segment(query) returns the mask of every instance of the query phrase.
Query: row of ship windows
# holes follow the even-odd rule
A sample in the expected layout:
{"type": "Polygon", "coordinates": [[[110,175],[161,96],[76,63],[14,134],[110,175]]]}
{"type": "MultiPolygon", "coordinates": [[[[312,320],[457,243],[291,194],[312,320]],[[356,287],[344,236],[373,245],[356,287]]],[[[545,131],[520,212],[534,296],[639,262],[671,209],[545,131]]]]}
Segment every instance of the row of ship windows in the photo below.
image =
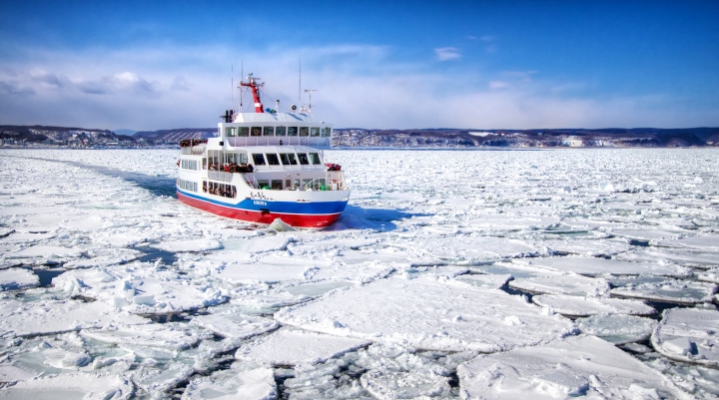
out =
{"type": "Polygon", "coordinates": [[[331,127],[307,127],[285,126],[255,126],[251,127],[225,127],[225,136],[229,137],[282,136],[329,137],[331,134],[331,127]]]}
{"type": "Polygon", "coordinates": [[[181,168],[184,169],[197,170],[198,168],[198,162],[195,160],[181,160],[181,168]]]}
{"type": "Polygon", "coordinates": [[[195,182],[179,179],[178,182],[178,187],[185,190],[195,192],[199,191],[198,190],[197,183],[195,182]]]}
{"type": "MultiPolygon", "coordinates": [[[[272,166],[285,165],[322,165],[319,153],[251,153],[254,166],[261,166],[268,165],[272,166]]],[[[247,153],[225,153],[217,151],[210,151],[207,158],[203,158],[203,169],[207,169],[208,158],[210,166],[214,165],[233,164],[240,165],[249,163],[247,153]]]]}

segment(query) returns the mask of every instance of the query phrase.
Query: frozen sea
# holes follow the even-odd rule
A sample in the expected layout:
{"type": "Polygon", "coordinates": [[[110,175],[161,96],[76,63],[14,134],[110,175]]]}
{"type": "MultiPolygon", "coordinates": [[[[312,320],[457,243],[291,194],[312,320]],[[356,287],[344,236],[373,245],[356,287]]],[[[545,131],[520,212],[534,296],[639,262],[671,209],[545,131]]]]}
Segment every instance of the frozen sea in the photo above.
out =
{"type": "Polygon", "coordinates": [[[0,399],[35,398],[96,399],[410,399],[414,398],[513,399],[609,398],[632,399],[683,398],[711,399],[719,396],[719,187],[719,151],[708,149],[570,149],[531,151],[494,151],[326,150],[327,160],[341,165],[354,192],[339,222],[322,231],[292,230],[281,225],[261,226],[221,218],[180,204],[174,195],[178,150],[0,150],[0,399]]]}

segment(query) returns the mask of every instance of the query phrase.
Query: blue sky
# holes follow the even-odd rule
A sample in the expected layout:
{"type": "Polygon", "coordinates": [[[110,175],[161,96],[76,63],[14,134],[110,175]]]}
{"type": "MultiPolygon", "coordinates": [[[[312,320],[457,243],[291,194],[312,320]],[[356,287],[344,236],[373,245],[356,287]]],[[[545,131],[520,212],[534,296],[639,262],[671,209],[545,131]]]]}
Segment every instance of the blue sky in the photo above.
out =
{"type": "MultiPolygon", "coordinates": [[[[264,103],[271,107],[278,98],[281,109],[309,101],[298,89],[298,63],[302,60],[302,89],[317,89],[312,98],[314,115],[339,127],[392,128],[402,129],[447,127],[477,129],[508,128],[692,127],[719,126],[719,1],[512,1],[398,2],[390,1],[148,2],[4,1],[0,5],[0,124],[36,124],[134,130],[214,126],[225,109],[239,106],[240,91],[231,89],[244,72],[252,72],[266,81],[264,103]]],[[[244,105],[252,103],[246,93],[244,105]]]]}

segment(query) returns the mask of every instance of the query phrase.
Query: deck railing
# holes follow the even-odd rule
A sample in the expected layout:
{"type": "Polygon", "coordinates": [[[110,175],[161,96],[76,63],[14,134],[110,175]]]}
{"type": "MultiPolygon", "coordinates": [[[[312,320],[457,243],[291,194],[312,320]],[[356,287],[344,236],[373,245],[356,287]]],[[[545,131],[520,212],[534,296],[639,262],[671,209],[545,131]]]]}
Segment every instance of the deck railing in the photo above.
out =
{"type": "Polygon", "coordinates": [[[226,140],[230,146],[234,147],[255,146],[267,146],[290,145],[323,146],[330,146],[330,137],[310,137],[288,136],[255,136],[251,137],[227,137],[223,140],[226,140]]]}

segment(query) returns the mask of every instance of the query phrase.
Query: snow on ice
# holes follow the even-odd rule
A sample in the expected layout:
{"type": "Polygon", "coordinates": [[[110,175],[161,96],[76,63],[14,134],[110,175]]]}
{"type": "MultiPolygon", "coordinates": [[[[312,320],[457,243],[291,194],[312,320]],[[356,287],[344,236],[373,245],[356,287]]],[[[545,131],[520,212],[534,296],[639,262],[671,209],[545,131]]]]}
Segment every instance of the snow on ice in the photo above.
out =
{"type": "Polygon", "coordinates": [[[579,336],[538,346],[517,349],[507,352],[483,356],[461,365],[458,371],[461,387],[461,398],[477,399],[576,398],[574,397],[625,399],[648,398],[692,398],[684,394],[654,370],[608,343],[593,336],[579,336]]]}
{"type": "Polygon", "coordinates": [[[716,398],[719,379],[716,352],[716,288],[719,263],[719,154],[709,149],[650,149],[494,151],[325,150],[328,161],[340,163],[353,190],[349,205],[338,222],[323,231],[294,230],[279,222],[265,227],[224,219],[181,205],[174,196],[177,150],[0,150],[0,398],[166,398],[329,399],[593,397],[640,398],[716,398]]]}

